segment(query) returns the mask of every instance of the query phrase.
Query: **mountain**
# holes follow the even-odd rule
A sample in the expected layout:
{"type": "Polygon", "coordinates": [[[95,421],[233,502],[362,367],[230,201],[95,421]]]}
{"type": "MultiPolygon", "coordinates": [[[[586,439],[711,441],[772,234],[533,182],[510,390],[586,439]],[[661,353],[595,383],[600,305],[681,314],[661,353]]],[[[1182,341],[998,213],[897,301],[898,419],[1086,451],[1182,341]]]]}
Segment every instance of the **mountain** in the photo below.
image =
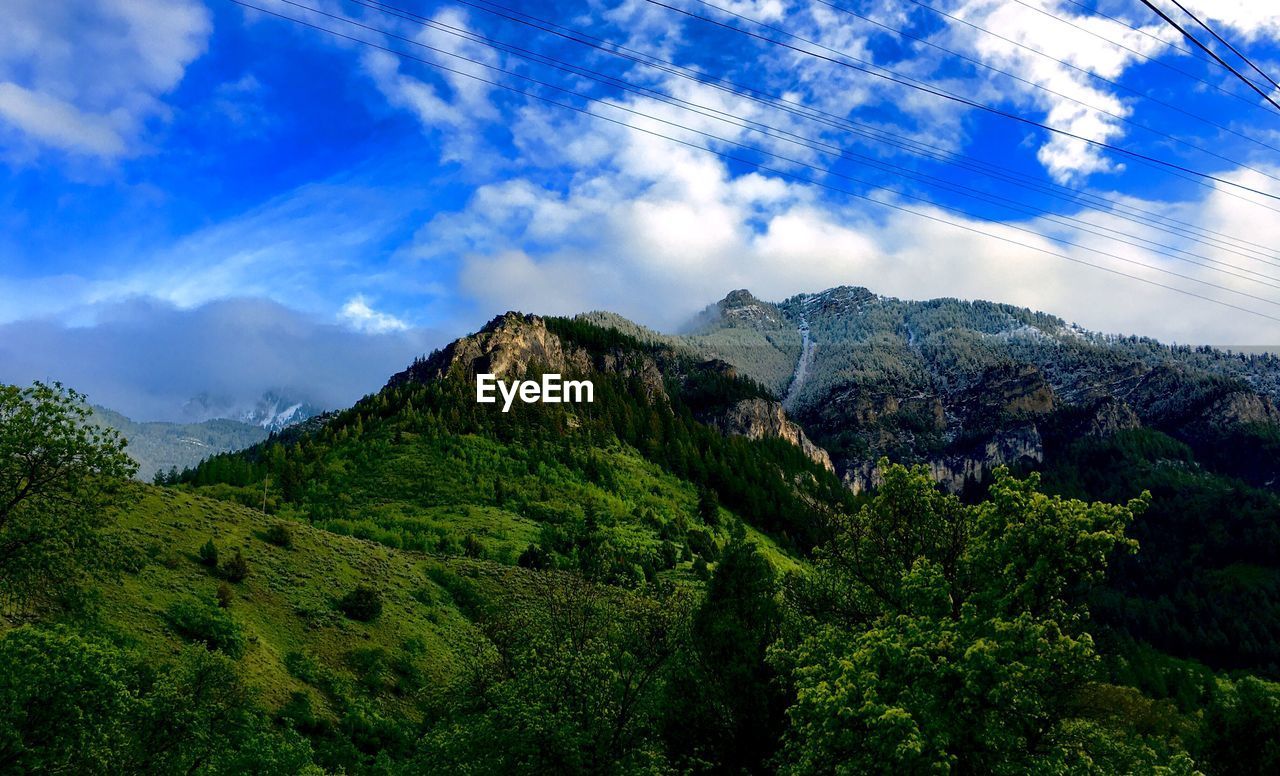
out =
{"type": "Polygon", "coordinates": [[[295,424],[247,448],[210,456],[162,487],[134,482],[101,536],[114,566],[84,583],[24,587],[0,597],[0,707],[0,754],[31,770],[186,772],[541,773],[875,772],[889,759],[903,771],[1265,773],[1280,722],[1280,679],[1280,495],[1223,473],[1256,458],[1266,442],[1268,364],[1089,334],[1037,314],[985,303],[910,303],[839,289],[771,304],[736,291],[674,336],[652,331],[604,311],[563,319],[510,313],[412,363],[354,406],[295,424]],[[555,374],[593,384],[591,402],[478,404],[475,376],[492,373],[507,383],[555,374]],[[968,461],[962,500],[935,486],[949,460],[968,461]],[[993,480],[989,468],[1001,446],[1032,478],[993,480]],[[924,463],[855,475],[875,454],[924,463]],[[1215,434],[1233,435],[1238,454],[1213,458],[1215,434]],[[1127,374],[1090,395],[1091,377],[1127,374]]]}
{"type": "Polygon", "coordinates": [[[138,465],[137,478],[150,482],[157,472],[168,472],[172,469],[183,470],[212,455],[246,448],[267,438],[269,431],[262,426],[229,419],[215,419],[197,423],[137,422],[107,408],[95,406],[93,410],[93,420],[100,425],[115,429],[128,441],[127,452],[138,465]]]}
{"type": "Polygon", "coordinates": [[[1280,455],[1236,455],[1235,450],[1273,451],[1280,422],[1280,357],[1265,353],[1233,353],[1206,347],[1167,346],[1146,338],[1110,336],[1086,331],[1051,315],[1000,304],[943,299],[915,302],[882,297],[862,288],[840,287],[775,303],[762,302],[746,291],[735,291],[697,317],[679,340],[706,356],[723,359],[785,398],[786,406],[812,439],[830,452],[840,474],[857,491],[871,486],[878,457],[929,464],[938,480],[957,492],[980,481],[998,464],[1037,466],[1045,460],[1046,445],[1136,427],[1156,429],[1192,446],[1203,462],[1262,487],[1280,486],[1280,455]]]}
{"type": "Polygon", "coordinates": [[[182,408],[183,415],[195,422],[216,419],[229,419],[260,427],[268,432],[275,432],[323,413],[322,409],[306,401],[275,391],[267,391],[254,401],[249,403],[203,393],[191,398],[182,408]]]}
{"type": "Polygon", "coordinates": [[[1150,490],[1152,503],[1129,530],[1145,551],[1113,557],[1106,593],[1094,600],[1097,619],[1167,652],[1220,667],[1280,673],[1280,494],[1280,356],[1165,345],[1150,339],[1092,333],[1053,316],[1003,304],[942,299],[916,302],[883,297],[861,288],[840,287],[771,304],[738,290],[697,316],[682,336],[668,337],[710,358],[722,358],[779,394],[799,427],[830,454],[838,475],[856,493],[880,484],[879,458],[926,465],[933,479],[949,490],[979,499],[995,466],[1039,472],[1049,490],[1079,498],[1119,502],[1150,490]]]}

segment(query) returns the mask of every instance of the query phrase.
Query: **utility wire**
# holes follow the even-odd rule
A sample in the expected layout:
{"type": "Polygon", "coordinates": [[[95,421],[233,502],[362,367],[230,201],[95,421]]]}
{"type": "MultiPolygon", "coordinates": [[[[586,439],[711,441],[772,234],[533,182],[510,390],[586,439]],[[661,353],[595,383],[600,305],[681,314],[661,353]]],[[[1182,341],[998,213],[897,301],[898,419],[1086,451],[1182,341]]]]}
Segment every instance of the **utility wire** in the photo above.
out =
{"type": "MultiPolygon", "coordinates": [[[[1018,122],[1136,159],[1141,162],[1176,170],[1228,185],[1279,201],[1280,195],[1260,190],[1182,165],[1091,138],[945,91],[865,61],[818,43],[720,7],[704,0],[695,1],[767,29],[773,30],[804,43],[832,52],[835,56],[829,56],[757,33],[657,0],[644,0],[649,3],[706,23],[769,43],[859,72],[1018,122]]],[[[1219,154],[1183,141],[1178,141],[1237,167],[1250,170],[1279,183],[1279,178],[1219,154]]]]}
{"type": "MultiPolygon", "coordinates": [[[[1106,81],[1107,79],[1088,70],[1056,58],[1038,49],[993,31],[960,17],[937,8],[922,0],[905,0],[912,4],[1028,51],[1098,79],[1106,81]]],[[[1140,58],[1196,81],[1254,108],[1265,112],[1269,115],[1275,115],[1254,102],[1240,95],[1182,69],[1173,66],[1158,58],[1152,57],[1127,47],[1123,47],[1140,58]]]]}
{"type": "MultiPolygon", "coordinates": [[[[1043,217],[1054,223],[1079,229],[1083,232],[1182,261],[1280,290],[1280,286],[1265,280],[1280,282],[1280,278],[1081,218],[1061,214],[862,154],[826,142],[674,96],[609,75],[439,21],[408,12],[390,11],[363,0],[349,0],[355,4],[387,13],[392,16],[543,65],[683,109],[740,128],[842,159],[856,160],[890,174],[1001,207],[1012,212],[1043,217]],[[1195,261],[1175,254],[1181,254],[1204,261],[1195,261]],[[1219,268],[1237,269],[1245,275],[1219,268]]],[[[340,21],[350,20],[321,11],[317,12],[340,21]]],[[[288,0],[280,0],[300,8],[316,11],[288,0]]]]}
{"type": "Polygon", "coordinates": [[[1170,1],[1217,40],[1225,46],[1240,59],[1246,63],[1275,89],[1280,89],[1280,85],[1265,72],[1260,69],[1253,61],[1238,50],[1234,46],[1215,31],[1177,0],[1170,1]]]}
{"type": "MultiPolygon", "coordinates": [[[[1003,69],[998,68],[980,60],[937,44],[928,39],[894,27],[828,0],[813,0],[816,2],[907,39],[919,42],[952,56],[1077,104],[1096,112],[1164,138],[1185,144],[1187,143],[1169,134],[1127,117],[1099,107],[1003,69]]],[[[1280,154],[1280,148],[1139,90],[1104,77],[1104,81],[1122,90],[1150,101],[1156,104],[1280,154]]],[[[1207,150],[1197,144],[1187,144],[1201,151],[1207,150]]],[[[1067,20],[1048,14],[1052,18],[1071,24],[1067,20]]],[[[1027,5],[1043,14],[1048,12],[1027,5]]]]}
{"type": "MultiPolygon", "coordinates": [[[[303,20],[253,5],[243,0],[229,0],[235,4],[261,12],[347,40],[374,48],[451,73],[532,98],[629,129],[667,140],[788,179],[838,192],[897,211],[906,213],[1093,268],[1261,317],[1280,322],[1280,317],[1077,258],[1036,245],[1019,241],[973,226],[875,198],[865,193],[832,185],[788,171],[763,165],[755,160],[741,157],[593,112],[586,108],[557,100],[406,53],[377,43],[352,36],[303,20]]],[[[579,93],[508,70],[405,38],[399,38],[415,45],[498,72],[510,75],[609,107],[627,112],[714,140],[737,146],[784,162],[830,174],[821,168],[764,151],[579,93]]],[[[1118,260],[1233,294],[1280,306],[1278,302],[1084,246],[1074,246],[1118,260]]],[[[1025,232],[1041,239],[1073,245],[1069,242],[1010,225],[1002,225],[1006,228],[1025,232]]],[[[385,34],[389,33],[342,18],[346,23],[385,34]]],[[[959,211],[914,197],[942,210],[959,211]]],[[[876,189],[887,190],[881,186],[867,184],[876,189]]]]}
{"type": "Polygon", "coordinates": [[[1229,71],[1279,111],[1280,105],[1271,98],[1269,94],[1261,89],[1252,81],[1239,72],[1216,53],[1201,42],[1193,35],[1149,0],[1141,0],[1141,2],[1157,14],[1167,23],[1173,27],[1196,46],[1211,56],[1216,62],[1229,71]]]}
{"type": "Polygon", "coordinates": [[[1064,0],[1064,1],[1083,10],[1089,14],[1106,19],[1147,37],[1175,51],[1192,56],[1206,62],[1212,62],[1197,50],[1183,47],[1171,42],[1115,16],[1106,13],[1095,7],[1090,7],[1077,0],[1064,0]]]}
{"type": "MultiPolygon", "coordinates": [[[[1108,208],[1113,215],[1253,260],[1277,266],[1275,249],[1174,218],[1166,214],[1110,199],[1095,193],[1041,180],[977,158],[945,149],[877,127],[813,108],[796,101],[669,61],[487,0],[455,0],[461,4],[505,20],[545,32],[610,55],[702,84],[835,129],[889,145],[929,160],[962,168],[1073,204],[1108,208]]],[[[374,0],[347,0],[355,4],[400,15],[412,21],[429,22],[429,18],[374,0]]],[[[1259,202],[1242,198],[1230,190],[1216,189],[1203,181],[1188,176],[1184,179],[1275,212],[1280,211],[1259,202]]]]}

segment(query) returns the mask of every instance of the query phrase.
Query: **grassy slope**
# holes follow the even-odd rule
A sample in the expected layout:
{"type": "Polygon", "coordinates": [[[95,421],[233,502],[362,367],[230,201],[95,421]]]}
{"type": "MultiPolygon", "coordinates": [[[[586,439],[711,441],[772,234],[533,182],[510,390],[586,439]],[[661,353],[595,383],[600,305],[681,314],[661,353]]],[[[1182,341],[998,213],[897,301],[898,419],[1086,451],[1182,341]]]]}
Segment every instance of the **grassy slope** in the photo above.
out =
{"type": "Polygon", "coordinates": [[[182,640],[166,623],[164,612],[174,602],[190,596],[212,601],[220,580],[196,559],[199,546],[212,537],[224,559],[241,547],[252,571],[243,582],[231,585],[236,595],[229,611],[249,639],[249,647],[240,661],[247,676],[273,708],[284,702],[292,691],[306,689],[285,667],[285,656],[292,652],[307,653],[334,670],[343,671],[350,650],[360,647],[381,647],[399,653],[410,639],[422,643],[420,669],[431,677],[451,673],[455,649],[471,626],[453,605],[448,594],[426,576],[423,557],[292,522],[293,548],[285,549],[264,541],[262,532],[280,520],[228,502],[212,500],[173,489],[140,486],[141,500],[119,521],[128,545],[135,547],[146,565],[102,587],[106,598],[101,619],[154,655],[172,651],[182,640]],[[334,608],[338,598],[362,581],[382,590],[385,604],[382,615],[368,624],[347,619],[334,608]]]}
{"type": "MultiPolygon", "coordinates": [[[[476,630],[437,580],[443,573],[483,578],[487,596],[504,596],[530,572],[511,566],[521,550],[537,539],[542,523],[517,512],[556,509],[572,513],[588,501],[596,504],[610,541],[633,552],[657,551],[660,524],[677,522],[697,527],[697,490],[623,446],[589,451],[612,473],[608,482],[592,483],[578,469],[553,462],[529,467],[519,446],[477,436],[416,437],[406,434],[400,442],[365,456],[342,456],[342,504],[347,517],[322,519],[314,525],[288,507],[280,516],[199,494],[201,489],[138,487],[141,499],[119,522],[141,568],[106,586],[102,621],[153,654],[171,653],[182,640],[167,623],[164,611],[177,600],[194,597],[212,602],[221,579],[197,560],[198,548],[212,537],[224,560],[240,548],[252,568],[249,577],[236,585],[230,612],[251,643],[240,663],[269,706],[278,709],[294,691],[307,691],[317,708],[325,709],[324,693],[291,675],[285,660],[290,653],[309,655],[323,668],[355,682],[349,655],[355,649],[382,648],[392,655],[411,655],[417,669],[435,685],[455,672],[458,650],[475,644],[476,630]],[[384,592],[384,614],[369,624],[347,619],[336,610],[336,600],[359,583],[371,584],[384,592]],[[265,530],[282,521],[292,529],[293,547],[286,549],[265,541],[265,530]],[[461,557],[461,539],[470,533],[481,541],[484,559],[461,557]],[[508,495],[506,508],[494,504],[493,477],[501,476],[508,495]]],[[[781,572],[798,570],[801,564],[761,532],[747,531],[781,572]]],[[[694,582],[689,559],[661,575],[674,581],[694,582]]],[[[722,509],[721,525],[709,532],[723,544],[731,514],[722,509]]],[[[400,709],[412,713],[407,699],[400,709]]]]}

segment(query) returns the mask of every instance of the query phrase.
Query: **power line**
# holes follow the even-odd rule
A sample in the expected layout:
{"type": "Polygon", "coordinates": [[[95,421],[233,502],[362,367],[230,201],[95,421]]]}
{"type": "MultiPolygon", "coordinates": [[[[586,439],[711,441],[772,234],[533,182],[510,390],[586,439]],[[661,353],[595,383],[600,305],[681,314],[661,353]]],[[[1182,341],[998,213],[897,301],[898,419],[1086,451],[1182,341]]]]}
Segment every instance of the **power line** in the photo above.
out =
{"type": "MultiPolygon", "coordinates": [[[[455,0],[461,4],[505,20],[553,35],[600,52],[699,83],[826,126],[891,146],[932,161],[956,166],[1073,204],[1108,208],[1113,215],[1253,260],[1276,266],[1274,249],[1198,225],[1179,220],[1168,215],[1060,184],[1043,181],[980,159],[945,149],[874,126],[843,117],[715,75],[674,63],[602,38],[486,0],[455,0]]],[[[355,4],[425,23],[442,24],[423,16],[374,0],[347,0],[355,4]]],[[[1184,177],[1189,181],[1275,212],[1280,211],[1191,177],[1184,177]]]]}
{"type": "MultiPolygon", "coordinates": [[[[1183,141],[1169,134],[1124,116],[1086,102],[1018,75],[991,65],[981,60],[942,46],[924,37],[907,32],[827,0],[814,1],[885,30],[901,37],[913,40],[975,65],[1010,78],[1053,95],[1070,101],[1096,112],[1164,138],[1187,144],[1183,141]]],[[[1161,106],[1280,154],[1280,148],[1134,88],[1097,76],[1108,84],[1161,106]]],[[[1032,8],[1055,19],[1071,24],[1067,21],[1037,8],[1032,8]]],[[[1198,150],[1205,150],[1200,145],[1188,144],[1198,150]]]]}
{"type": "Polygon", "coordinates": [[[1106,19],[1147,37],[1172,50],[1198,58],[1205,62],[1212,62],[1199,51],[1183,47],[1168,41],[1143,29],[1115,16],[1106,13],[1095,7],[1090,7],[1077,0],[1063,0],[1066,2],[1083,10],[1089,14],[1106,19]]]}
{"type": "Polygon", "coordinates": [[[1207,31],[1217,40],[1225,46],[1240,59],[1246,63],[1275,89],[1280,89],[1280,85],[1265,72],[1260,69],[1253,61],[1238,50],[1234,46],[1215,31],[1177,0],[1171,0],[1174,4],[1201,27],[1207,31]]]}
{"type": "Polygon", "coordinates": [[[1239,72],[1217,54],[1198,40],[1198,39],[1149,0],[1140,1],[1181,33],[1196,46],[1211,56],[1216,62],[1229,71],[1274,107],[1280,110],[1280,104],[1276,103],[1270,96],[1249,79],[1239,72]]]}
{"type": "MultiPolygon", "coordinates": [[[[1038,49],[1000,34],[960,17],[937,8],[922,0],[906,0],[906,1],[936,14],[957,22],[1045,58],[1059,63],[1090,76],[1105,81],[1109,80],[1088,70],[1056,58],[1038,49]]],[[[1120,46],[1126,50],[1147,61],[1189,78],[1270,115],[1274,114],[1242,96],[1184,70],[1173,66],[1163,61],[1127,47],[1120,46]]]]}
{"type": "MultiPolygon", "coordinates": [[[[754,160],[744,158],[596,113],[583,107],[563,102],[406,53],[377,43],[352,36],[251,4],[243,0],[229,0],[236,4],[347,40],[374,48],[451,73],[532,98],[623,127],[667,140],[788,179],[842,193],[897,211],[906,213],[1093,268],[1250,314],[1280,322],[1280,316],[1275,316],[1191,291],[1090,262],[1029,243],[1025,243],[978,228],[873,197],[864,193],[839,187],[787,171],[763,165],[754,160]]],[[[628,112],[712,139],[718,139],[713,135],[590,97],[495,66],[413,41],[409,42],[485,68],[517,77],[601,104],[628,112]]],[[[1077,246],[1102,255],[1223,291],[1272,304],[1280,304],[1270,300],[1135,261],[1082,246],[1077,246]]],[[[730,143],[781,161],[807,167],[822,172],[820,168],[720,138],[722,142],[730,143]]],[[[1052,237],[1004,225],[1053,242],[1065,242],[1052,237]]],[[[373,29],[345,19],[346,23],[373,29]]],[[[940,209],[955,210],[929,202],[940,209]]],[[[872,186],[881,190],[885,187],[872,186]]]]}
{"type": "MultiPolygon", "coordinates": [[[[901,75],[880,66],[859,64],[862,60],[826,46],[725,9],[703,0],[696,1],[765,28],[774,30],[807,44],[832,52],[842,58],[838,59],[772,38],[657,0],[644,1],[706,23],[822,60],[967,106],[1124,155],[1139,161],[1179,171],[1242,189],[1271,199],[1280,200],[1280,195],[1274,194],[1237,183],[1221,177],[1098,140],[1093,139],[951,93],[901,75]],[[877,72],[872,67],[885,70],[888,74],[877,72]]],[[[1206,149],[1198,150],[1241,168],[1250,170],[1280,183],[1280,178],[1206,149]]]]}
{"type": "MultiPolygon", "coordinates": [[[[1083,232],[1182,261],[1273,288],[1280,287],[1264,280],[1280,281],[1280,277],[1269,275],[1077,217],[1067,216],[868,156],[852,152],[819,139],[805,136],[651,89],[628,81],[439,21],[377,3],[367,3],[362,0],[350,0],[356,4],[387,13],[399,18],[566,72],[619,88],[627,92],[657,100],[706,117],[839,158],[858,160],[891,174],[1002,207],[1007,210],[1029,215],[1046,217],[1055,224],[1078,227],[1083,232]],[[1248,277],[1219,267],[1234,269],[1257,277],[1248,277]],[[1175,254],[1180,253],[1203,261],[1194,261],[1175,254]]],[[[286,0],[280,1],[419,45],[414,41],[286,0]]]]}

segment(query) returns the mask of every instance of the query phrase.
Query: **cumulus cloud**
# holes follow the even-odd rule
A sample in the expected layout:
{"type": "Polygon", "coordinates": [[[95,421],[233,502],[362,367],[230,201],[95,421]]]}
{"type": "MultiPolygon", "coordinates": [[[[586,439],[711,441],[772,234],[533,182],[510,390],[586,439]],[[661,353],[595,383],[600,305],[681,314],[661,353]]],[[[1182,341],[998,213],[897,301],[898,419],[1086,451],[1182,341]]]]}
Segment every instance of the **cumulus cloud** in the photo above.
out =
{"type": "Polygon", "coordinates": [[[195,0],[75,0],[53,3],[36,0],[17,0],[5,4],[5,22],[0,27],[0,139],[25,140],[27,145],[50,148],[88,157],[117,158],[135,149],[147,121],[168,113],[162,97],[179,83],[187,65],[203,51],[212,26],[207,10],[195,0]]]}
{"type": "Polygon", "coordinates": [[[346,302],[340,312],[341,317],[354,328],[365,333],[381,333],[403,331],[409,328],[408,324],[392,315],[372,309],[363,295],[357,295],[346,302]]]}
{"type": "Polygon", "coordinates": [[[58,380],[87,394],[89,399],[140,420],[182,420],[184,405],[194,397],[205,396],[211,403],[230,407],[249,406],[267,390],[330,409],[348,406],[361,396],[381,387],[390,375],[408,365],[412,359],[441,344],[444,337],[432,330],[404,328],[374,332],[359,332],[303,314],[276,303],[259,299],[228,299],[185,310],[151,299],[137,299],[99,309],[92,325],[72,326],[50,320],[27,320],[0,325],[0,382],[24,384],[34,380],[58,380]]]}
{"type": "MultiPolygon", "coordinates": [[[[967,229],[859,202],[818,197],[812,187],[758,174],[732,176],[721,159],[619,129],[605,131],[612,153],[578,175],[569,189],[541,186],[531,179],[509,180],[480,188],[465,209],[433,218],[417,235],[418,256],[464,255],[460,287],[487,308],[563,313],[606,307],[663,329],[677,326],[691,313],[733,288],[748,287],[763,297],[775,299],[840,284],[864,285],[879,293],[912,298],[955,296],[1003,301],[1045,310],[1100,330],[1154,335],[1177,341],[1239,343],[1280,341],[1277,324],[1077,263],[1086,262],[1278,315],[1280,309],[1230,292],[1268,295],[1255,284],[1138,248],[1099,239],[1069,225],[1039,221],[992,223],[930,209],[923,212],[967,229]],[[1066,246],[1033,233],[1046,233],[1136,262],[1180,272],[1192,280],[1174,278],[1077,247],[1066,246]],[[1206,289],[1194,280],[1210,281],[1229,290],[1206,289]],[[1068,259],[1050,257],[1036,248],[1064,254],[1068,259]]],[[[1252,208],[1217,190],[1204,199],[1182,203],[1128,202],[1208,229],[1233,234],[1254,234],[1261,243],[1280,242],[1280,236],[1258,233],[1252,208]]],[[[1105,226],[1124,228],[1138,237],[1169,242],[1169,235],[1121,221],[1111,212],[1081,211],[1072,215],[1105,226]]],[[[1226,251],[1178,242],[1214,261],[1234,261],[1265,269],[1226,251]]],[[[558,125],[557,130],[570,137],[584,130],[558,125]]]]}

